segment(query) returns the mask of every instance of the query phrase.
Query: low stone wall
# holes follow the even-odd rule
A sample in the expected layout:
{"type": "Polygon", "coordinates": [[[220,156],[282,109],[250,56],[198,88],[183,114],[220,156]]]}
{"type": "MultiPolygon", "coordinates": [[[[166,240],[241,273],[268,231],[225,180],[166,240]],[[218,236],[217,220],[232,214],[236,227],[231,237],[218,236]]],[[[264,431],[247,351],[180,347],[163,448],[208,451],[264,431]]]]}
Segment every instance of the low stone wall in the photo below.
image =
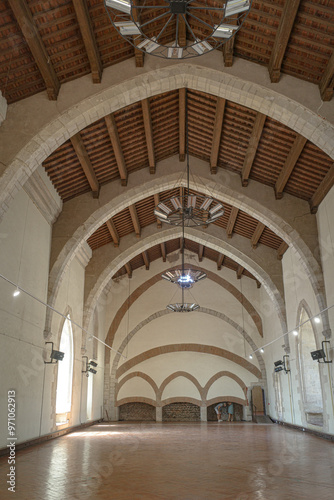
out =
{"type": "Polygon", "coordinates": [[[200,421],[200,407],[191,403],[186,402],[182,403],[172,403],[163,407],[162,412],[162,422],[169,422],[176,421],[174,422],[183,421],[200,421]]]}
{"type": "Polygon", "coordinates": [[[131,403],[127,403],[119,407],[119,421],[156,421],[156,408],[146,403],[136,402],[131,403]]]}

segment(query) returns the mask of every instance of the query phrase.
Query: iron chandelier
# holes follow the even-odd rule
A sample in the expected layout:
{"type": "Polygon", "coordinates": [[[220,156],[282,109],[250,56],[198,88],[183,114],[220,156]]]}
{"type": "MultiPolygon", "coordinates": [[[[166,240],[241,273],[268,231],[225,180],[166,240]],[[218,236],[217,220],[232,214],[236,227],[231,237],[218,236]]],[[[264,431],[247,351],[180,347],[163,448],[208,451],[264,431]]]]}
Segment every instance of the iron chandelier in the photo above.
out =
{"type": "Polygon", "coordinates": [[[218,48],[232,38],[241,27],[251,8],[252,0],[104,0],[105,8],[111,22],[122,37],[139,50],[162,58],[173,59],[184,59],[198,56],[218,48]]]}

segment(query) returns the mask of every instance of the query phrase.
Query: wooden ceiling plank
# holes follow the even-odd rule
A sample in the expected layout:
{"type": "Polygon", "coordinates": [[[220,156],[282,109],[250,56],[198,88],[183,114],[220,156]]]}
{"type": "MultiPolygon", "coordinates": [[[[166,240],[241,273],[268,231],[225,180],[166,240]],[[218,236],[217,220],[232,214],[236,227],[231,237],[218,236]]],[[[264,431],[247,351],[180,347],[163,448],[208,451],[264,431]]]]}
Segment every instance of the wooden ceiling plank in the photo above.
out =
{"type": "Polygon", "coordinates": [[[186,36],[186,25],[185,20],[182,16],[178,16],[178,43],[179,47],[186,47],[187,43],[186,36]]]}
{"type": "Polygon", "coordinates": [[[81,166],[85,174],[90,186],[93,193],[94,199],[99,197],[100,186],[96,176],[92,165],[85,147],[82,140],[80,133],[78,133],[70,138],[71,142],[79,160],[81,166]]]}
{"type": "Polygon", "coordinates": [[[117,128],[114,116],[115,115],[111,114],[105,116],[105,121],[114,152],[119,172],[121,179],[121,185],[126,187],[127,183],[128,174],[125,162],[123,153],[120,142],[117,128]]]}
{"type": "Polygon", "coordinates": [[[320,91],[322,100],[325,101],[330,101],[333,96],[334,82],[334,50],[332,54],[332,55],[326,67],[325,71],[319,84],[320,91]]]}
{"type": "Polygon", "coordinates": [[[251,244],[253,249],[256,249],[258,245],[258,242],[266,226],[263,223],[259,222],[258,222],[257,226],[251,238],[251,244]]]}
{"type": "Polygon", "coordinates": [[[142,107],[143,116],[145,132],[147,146],[149,162],[149,169],[151,174],[155,174],[156,165],[155,161],[154,146],[153,137],[152,122],[149,99],[148,98],[141,101],[142,107]]]}
{"type": "Polygon", "coordinates": [[[179,89],[179,161],[185,161],[186,151],[186,90],[186,88],[179,89]]]}
{"type": "Polygon", "coordinates": [[[277,256],[278,260],[282,260],[283,256],[285,252],[289,247],[289,245],[284,241],[283,240],[280,246],[277,251],[277,256]]]}
{"type": "Polygon", "coordinates": [[[107,227],[112,238],[113,239],[114,247],[118,247],[120,239],[115,225],[112,220],[113,219],[111,219],[106,222],[107,227]]]}
{"type": "Polygon", "coordinates": [[[131,205],[128,207],[130,212],[132,222],[136,235],[137,238],[139,238],[141,233],[141,228],[137,212],[135,205],[131,205]]]}
{"type": "Polygon", "coordinates": [[[242,182],[242,186],[246,187],[248,185],[248,181],[253,163],[255,158],[258,146],[262,133],[266,117],[267,116],[259,112],[258,112],[256,116],[252,132],[249,141],[248,147],[246,152],[241,174],[242,182]]]}
{"type": "Polygon", "coordinates": [[[210,169],[212,174],[217,174],[217,166],[221,137],[223,123],[226,100],[223,98],[218,98],[217,103],[215,117],[214,128],[210,160],[210,169]]]}
{"type": "Polygon", "coordinates": [[[220,254],[219,255],[217,262],[217,270],[221,270],[222,267],[224,262],[225,256],[226,255],[220,254]]]}
{"type": "MultiPolygon", "coordinates": [[[[138,39],[138,37],[134,35],[132,38],[133,39],[133,43],[135,47],[135,66],[138,67],[143,67],[144,65],[144,51],[141,50],[136,47],[141,43],[140,39],[138,39]]],[[[133,20],[138,23],[140,24],[140,17],[138,9],[134,8],[132,11],[133,20]]],[[[133,3],[136,5],[137,2],[133,0],[133,3]]]]}
{"type": "MultiPolygon", "coordinates": [[[[160,200],[159,193],[155,193],[154,196],[154,203],[155,207],[159,204],[160,200]]],[[[157,227],[160,229],[162,226],[162,224],[160,220],[159,219],[155,219],[157,220],[157,227]]]]}
{"type": "Polygon", "coordinates": [[[50,60],[36,25],[34,21],[30,10],[26,0],[16,1],[18,0],[9,0],[9,3],[21,30],[23,35],[39,69],[46,86],[48,98],[51,100],[56,100],[60,89],[60,83],[50,60]]]}
{"type": "Polygon", "coordinates": [[[150,266],[150,262],[149,257],[147,251],[143,251],[142,254],[142,255],[145,265],[146,270],[149,270],[150,266]]]}
{"type": "Polygon", "coordinates": [[[166,247],[165,242],[161,243],[160,245],[162,258],[164,263],[165,261],[166,263],[166,247]]]}
{"type": "Polygon", "coordinates": [[[73,0],[73,5],[76,15],[83,40],[87,53],[91,69],[93,83],[101,83],[102,72],[103,70],[100,55],[94,33],[88,9],[87,0],[73,0]]]}
{"type": "Polygon", "coordinates": [[[132,277],[132,270],[131,265],[129,262],[124,265],[126,272],[128,275],[129,279],[133,278],[132,277]]]}
{"type": "Polygon", "coordinates": [[[276,182],[275,187],[275,195],[276,199],[281,199],[283,195],[283,191],[295,166],[302,151],[308,139],[298,134],[288,155],[284,165],[276,182]]]}
{"type": "Polygon", "coordinates": [[[294,24],[299,8],[301,0],[286,0],[280,21],[270,59],[268,68],[271,82],[278,82],[280,78],[282,62],[284,57],[294,24]]]}
{"type": "Polygon", "coordinates": [[[244,269],[245,268],[240,265],[239,264],[236,272],[237,278],[237,279],[241,279],[242,274],[243,274],[244,269]]]}
{"type": "MultiPolygon", "coordinates": [[[[224,67],[232,67],[233,63],[234,48],[235,36],[232,36],[231,38],[224,43],[222,48],[223,50],[224,67]]],[[[236,14],[234,15],[229,17],[230,23],[231,24],[237,25],[238,21],[237,22],[238,15],[236,14]]]]}
{"type": "Polygon", "coordinates": [[[204,253],[204,245],[200,244],[198,250],[198,256],[199,262],[202,262],[204,253]]]}
{"type": "Polygon", "coordinates": [[[313,195],[310,201],[311,214],[315,214],[316,213],[321,202],[323,200],[334,184],[334,164],[333,164],[329,171],[320,184],[318,188],[313,195]]]}
{"type": "Polygon", "coordinates": [[[232,208],[229,219],[227,224],[226,231],[228,238],[231,238],[233,233],[233,231],[235,224],[239,211],[239,209],[235,207],[232,207],[232,208]]]}

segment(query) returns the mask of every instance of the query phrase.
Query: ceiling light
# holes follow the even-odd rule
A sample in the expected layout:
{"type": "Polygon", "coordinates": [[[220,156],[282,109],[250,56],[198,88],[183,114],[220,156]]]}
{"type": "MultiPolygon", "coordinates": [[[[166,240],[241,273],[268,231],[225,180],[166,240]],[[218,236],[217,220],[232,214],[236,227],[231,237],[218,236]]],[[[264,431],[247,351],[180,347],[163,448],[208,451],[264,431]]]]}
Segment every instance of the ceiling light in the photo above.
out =
{"type": "Polygon", "coordinates": [[[264,353],[264,349],[262,347],[260,350],[261,353],[264,353]]]}
{"type": "Polygon", "coordinates": [[[132,0],[104,0],[104,5],[108,16],[115,29],[135,48],[158,57],[172,59],[186,59],[199,56],[220,47],[230,39],[241,27],[251,8],[252,0],[224,0],[220,2],[213,2],[209,0],[202,0],[198,3],[191,0],[147,0],[140,2],[132,0]],[[181,29],[186,30],[184,46],[180,46],[180,36],[181,29]],[[135,25],[138,30],[132,31],[124,28],[124,23],[130,23],[135,25]]]}
{"type": "Polygon", "coordinates": [[[195,269],[184,269],[182,270],[177,269],[173,270],[170,270],[162,274],[162,278],[174,284],[178,284],[182,288],[190,288],[196,283],[207,277],[206,273],[195,269]]]}
{"type": "Polygon", "coordinates": [[[249,356],[250,359],[253,359],[253,357],[251,353],[249,356]]]}
{"type": "Polygon", "coordinates": [[[119,29],[122,35],[124,36],[140,34],[140,32],[137,26],[134,22],[128,21],[130,22],[116,22],[115,24],[119,29]]]}
{"type": "Polygon", "coordinates": [[[51,344],[52,346],[52,350],[50,354],[50,357],[51,361],[44,361],[45,364],[55,364],[59,361],[62,361],[64,357],[65,353],[57,350],[54,350],[53,345],[54,347],[54,343],[52,342],[45,342],[45,344],[51,344]],[[55,363],[53,363],[53,360],[55,360],[55,363]]]}
{"type": "Polygon", "coordinates": [[[20,294],[20,289],[19,291],[18,286],[13,293],[13,296],[16,297],[20,294]]]}
{"type": "Polygon", "coordinates": [[[192,312],[198,309],[199,309],[200,306],[198,304],[194,303],[174,303],[176,304],[171,304],[167,305],[167,309],[168,309],[174,312],[192,312]]]}
{"type": "Polygon", "coordinates": [[[316,316],[314,319],[315,323],[319,324],[321,322],[320,318],[316,316]]]}
{"type": "Polygon", "coordinates": [[[297,330],[293,330],[292,332],[294,336],[298,336],[298,331],[297,330]]]}

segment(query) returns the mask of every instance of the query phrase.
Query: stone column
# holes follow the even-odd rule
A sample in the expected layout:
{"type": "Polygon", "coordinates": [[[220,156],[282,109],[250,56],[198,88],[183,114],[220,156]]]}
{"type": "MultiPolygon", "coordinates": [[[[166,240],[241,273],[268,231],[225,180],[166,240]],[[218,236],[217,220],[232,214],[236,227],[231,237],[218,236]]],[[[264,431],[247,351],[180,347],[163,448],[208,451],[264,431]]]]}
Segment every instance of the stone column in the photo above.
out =
{"type": "Polygon", "coordinates": [[[202,422],[207,422],[207,407],[201,406],[200,409],[200,417],[202,422]]]}
{"type": "Polygon", "coordinates": [[[162,407],[158,407],[157,405],[156,410],[156,422],[162,422],[162,407]]]}

